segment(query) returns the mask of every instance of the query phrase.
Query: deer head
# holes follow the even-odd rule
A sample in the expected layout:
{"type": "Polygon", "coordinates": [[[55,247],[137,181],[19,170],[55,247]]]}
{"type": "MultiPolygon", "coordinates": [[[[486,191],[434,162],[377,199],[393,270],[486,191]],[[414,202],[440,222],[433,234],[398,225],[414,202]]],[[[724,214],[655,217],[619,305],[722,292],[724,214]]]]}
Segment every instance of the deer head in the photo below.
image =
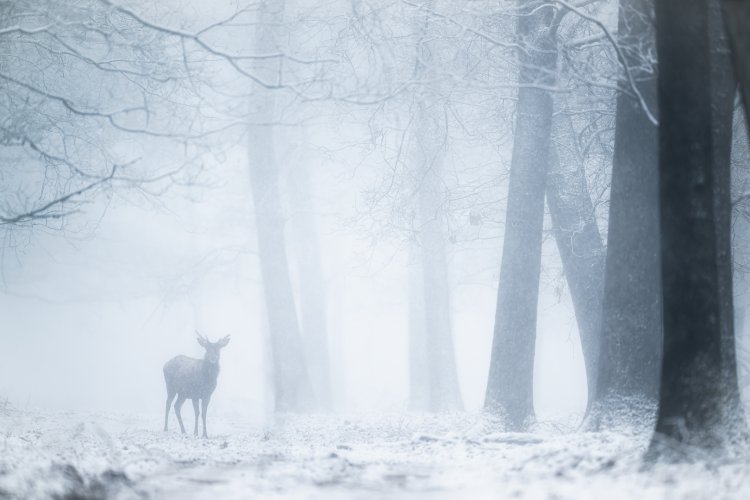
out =
{"type": "Polygon", "coordinates": [[[218,365],[220,357],[220,350],[228,344],[230,340],[230,336],[228,335],[216,342],[211,342],[197,331],[196,330],[197,338],[197,342],[207,351],[204,358],[207,362],[218,365]]]}

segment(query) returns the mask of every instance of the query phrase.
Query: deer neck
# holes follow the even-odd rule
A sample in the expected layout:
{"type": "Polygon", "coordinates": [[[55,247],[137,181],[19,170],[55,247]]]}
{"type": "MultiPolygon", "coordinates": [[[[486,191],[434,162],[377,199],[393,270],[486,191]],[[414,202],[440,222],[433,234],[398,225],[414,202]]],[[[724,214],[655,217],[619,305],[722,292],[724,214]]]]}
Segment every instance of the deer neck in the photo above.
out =
{"type": "Polygon", "coordinates": [[[202,372],[204,379],[212,380],[216,380],[218,376],[219,370],[219,364],[211,362],[204,358],[202,365],[202,372]]]}

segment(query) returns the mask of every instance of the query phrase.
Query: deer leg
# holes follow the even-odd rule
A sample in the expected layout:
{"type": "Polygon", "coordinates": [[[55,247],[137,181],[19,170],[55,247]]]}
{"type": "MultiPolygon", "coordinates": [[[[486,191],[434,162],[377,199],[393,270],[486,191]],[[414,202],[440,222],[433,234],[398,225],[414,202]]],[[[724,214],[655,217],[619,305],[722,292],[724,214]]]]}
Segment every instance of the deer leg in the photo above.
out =
{"type": "Polygon", "coordinates": [[[169,411],[171,407],[173,401],[176,395],[176,392],[171,391],[168,391],[166,403],[165,419],[164,428],[165,433],[168,429],[168,419],[169,411]]]}
{"type": "Polygon", "coordinates": [[[196,436],[198,435],[199,413],[199,401],[197,398],[193,398],[192,401],[195,416],[194,431],[194,435],[196,436]]]}
{"type": "Polygon", "coordinates": [[[207,408],[210,401],[210,398],[204,398],[202,401],[202,412],[203,434],[203,438],[207,438],[206,418],[207,408]]]}
{"type": "Polygon", "coordinates": [[[185,401],[185,397],[179,395],[175,404],[174,409],[176,415],[183,435],[185,433],[185,429],[181,415],[181,408],[185,401]]]}

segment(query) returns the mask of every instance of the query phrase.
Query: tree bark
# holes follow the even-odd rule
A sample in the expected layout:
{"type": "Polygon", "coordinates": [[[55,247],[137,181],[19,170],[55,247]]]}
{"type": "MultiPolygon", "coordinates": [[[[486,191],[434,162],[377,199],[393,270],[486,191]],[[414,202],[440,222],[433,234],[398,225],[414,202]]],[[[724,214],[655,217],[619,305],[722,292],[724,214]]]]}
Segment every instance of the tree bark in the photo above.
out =
{"type": "Polygon", "coordinates": [[[731,106],[718,105],[735,94],[722,95],[725,58],[711,53],[711,41],[718,40],[713,32],[718,26],[718,11],[704,0],[658,0],[656,4],[657,24],[657,46],[660,63],[659,92],[660,125],[659,138],[660,221],[664,316],[664,353],[661,370],[661,384],[656,428],[646,458],[685,459],[691,447],[711,451],[723,450],[731,439],[745,435],[737,391],[732,324],[729,175],[729,141],[726,136],[731,127],[731,106]]]}
{"type": "MultiPolygon", "coordinates": [[[[617,96],[615,135],[610,201],[608,238],[605,270],[598,386],[593,404],[588,404],[595,414],[626,399],[635,398],[655,401],[658,393],[659,367],[661,348],[661,293],[659,280],[657,130],[639,101],[631,95],[621,92],[617,96]]],[[[653,111],[656,106],[656,78],[640,61],[642,55],[653,43],[650,0],[622,0],[620,5],[618,41],[624,54],[626,62],[647,107],[653,111]]]]}
{"type": "MultiPolygon", "coordinates": [[[[260,263],[270,337],[273,367],[273,380],[276,411],[303,411],[314,407],[314,398],[303,351],[288,265],[284,232],[285,221],[280,200],[279,172],[274,144],[273,126],[254,126],[249,129],[248,156],[250,180],[252,188],[260,263]]],[[[277,50],[273,27],[281,23],[283,15],[283,2],[265,3],[259,15],[259,22],[256,27],[255,48],[258,53],[271,53],[277,50]]],[[[262,92],[260,97],[252,100],[251,107],[252,121],[271,122],[275,119],[275,96],[270,92],[262,92]]],[[[256,63],[254,70],[260,77],[273,81],[277,69],[272,62],[256,63]]]]}
{"type": "Polygon", "coordinates": [[[547,182],[547,202],[552,220],[554,233],[574,307],[586,370],[588,389],[588,404],[592,403],[596,393],[600,344],[601,312],[603,296],[603,281],[606,252],[602,242],[587,184],[586,175],[570,119],[566,116],[559,116],[553,119],[553,139],[555,144],[551,149],[550,170],[547,182]]]}
{"type": "Polygon", "coordinates": [[[518,21],[518,33],[524,50],[519,52],[520,68],[516,126],[510,172],[505,231],[489,374],[484,408],[505,417],[508,430],[518,430],[524,428],[533,416],[533,372],[540,271],[545,188],[549,161],[550,135],[553,103],[550,93],[542,87],[552,86],[555,82],[557,51],[555,39],[555,9],[539,5],[535,2],[522,2],[518,5],[524,10],[518,21]]]}

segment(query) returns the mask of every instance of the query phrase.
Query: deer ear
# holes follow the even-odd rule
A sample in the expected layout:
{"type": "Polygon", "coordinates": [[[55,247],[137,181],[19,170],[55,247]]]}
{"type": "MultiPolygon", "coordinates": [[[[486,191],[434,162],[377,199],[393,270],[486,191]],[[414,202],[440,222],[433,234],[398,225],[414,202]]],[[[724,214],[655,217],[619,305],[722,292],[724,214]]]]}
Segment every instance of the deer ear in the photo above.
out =
{"type": "Polygon", "coordinates": [[[222,348],[226,346],[229,342],[231,340],[231,336],[229,335],[227,335],[216,343],[220,348],[222,348]]]}
{"type": "Polygon", "coordinates": [[[206,348],[210,343],[207,338],[200,334],[198,330],[196,328],[195,333],[197,337],[196,339],[198,343],[202,346],[206,348]]]}

